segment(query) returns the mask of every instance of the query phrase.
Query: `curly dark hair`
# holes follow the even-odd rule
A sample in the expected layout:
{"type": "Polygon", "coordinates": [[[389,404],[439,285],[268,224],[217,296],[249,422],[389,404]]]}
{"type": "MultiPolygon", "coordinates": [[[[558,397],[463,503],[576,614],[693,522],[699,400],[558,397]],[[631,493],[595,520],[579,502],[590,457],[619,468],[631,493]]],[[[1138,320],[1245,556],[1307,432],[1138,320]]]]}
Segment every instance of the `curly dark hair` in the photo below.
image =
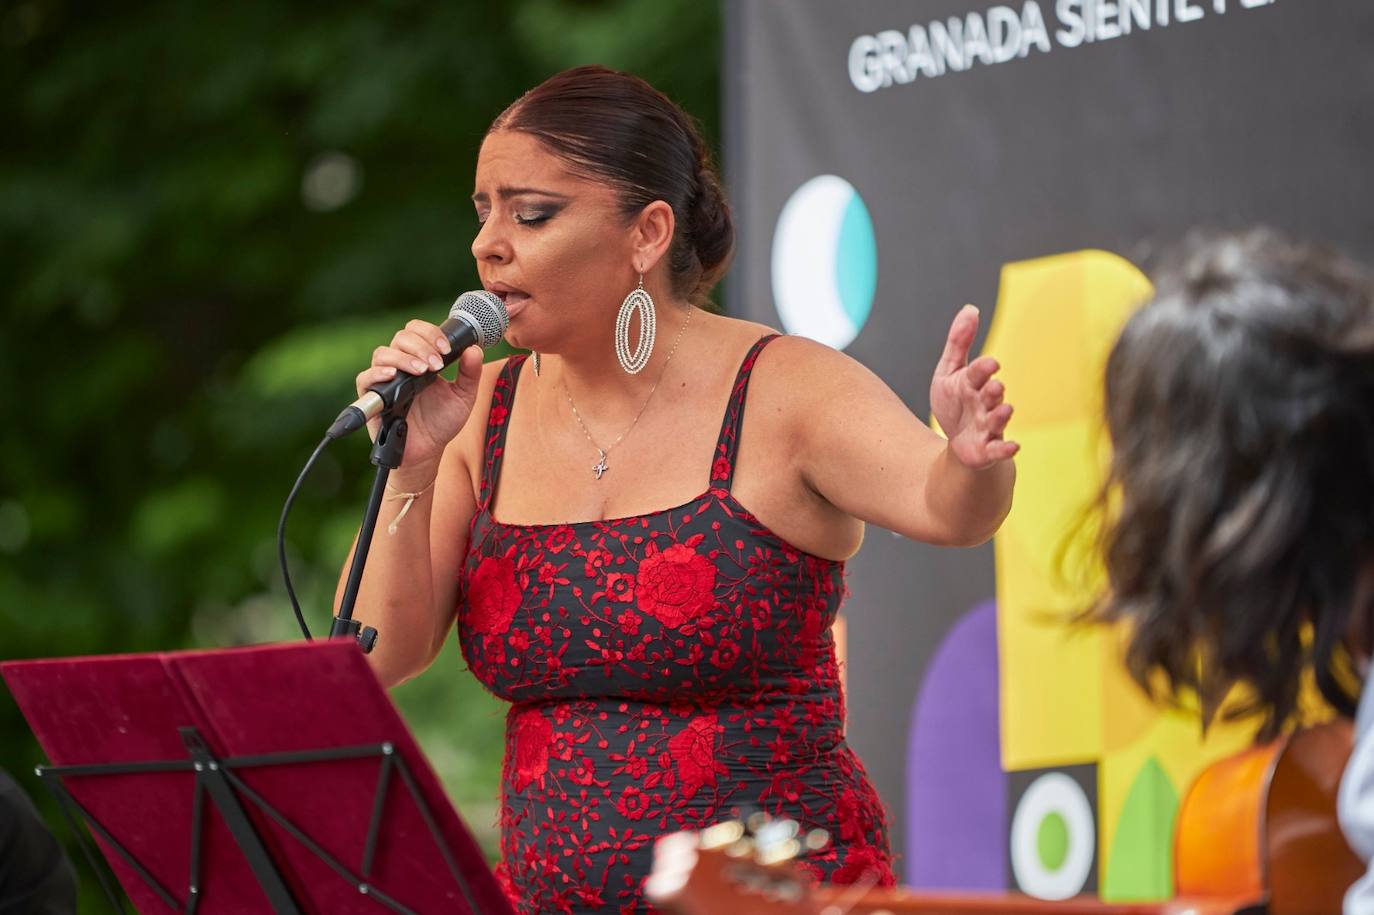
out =
{"type": "Polygon", "coordinates": [[[1374,552],[1374,279],[1328,249],[1292,241],[1268,229],[1228,234],[1193,234],[1158,272],[1155,298],[1129,319],[1106,364],[1105,404],[1114,457],[1099,500],[1109,589],[1088,616],[1101,621],[1125,621],[1129,635],[1125,661],[1133,677],[1152,695],[1195,696],[1205,721],[1262,715],[1261,740],[1276,735],[1298,716],[1302,683],[1309,669],[1323,697],[1342,714],[1353,715],[1360,687],[1351,633],[1366,634],[1372,608],[1365,581],[1374,552]],[[1237,684],[1242,698],[1226,699],[1237,684]]]}

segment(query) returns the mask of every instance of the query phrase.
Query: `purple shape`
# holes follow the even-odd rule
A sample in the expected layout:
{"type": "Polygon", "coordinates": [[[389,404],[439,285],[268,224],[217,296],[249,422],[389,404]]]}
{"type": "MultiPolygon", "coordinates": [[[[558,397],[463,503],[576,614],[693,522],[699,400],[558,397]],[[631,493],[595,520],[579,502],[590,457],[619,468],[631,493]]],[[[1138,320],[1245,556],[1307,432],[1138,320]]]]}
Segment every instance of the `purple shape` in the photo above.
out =
{"type": "Polygon", "coordinates": [[[967,612],[946,636],[927,668],[913,712],[907,755],[906,880],[913,887],[932,889],[1003,890],[1007,888],[1007,783],[1000,760],[999,675],[995,601],[987,601],[967,612]]]}

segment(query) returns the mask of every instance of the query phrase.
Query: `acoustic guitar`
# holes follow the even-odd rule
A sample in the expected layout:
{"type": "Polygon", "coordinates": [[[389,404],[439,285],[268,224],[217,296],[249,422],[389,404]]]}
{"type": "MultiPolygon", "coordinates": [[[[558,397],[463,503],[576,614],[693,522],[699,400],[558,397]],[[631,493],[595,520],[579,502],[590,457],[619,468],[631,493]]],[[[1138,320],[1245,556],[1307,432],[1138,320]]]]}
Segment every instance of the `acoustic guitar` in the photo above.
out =
{"type": "Polygon", "coordinates": [[[1353,738],[1349,722],[1339,721],[1300,731],[1212,764],[1197,778],[1180,807],[1175,839],[1177,898],[1157,903],[1107,903],[1088,896],[1053,902],[1010,893],[936,892],[876,888],[876,876],[845,886],[817,884],[793,859],[829,840],[819,830],[803,836],[794,822],[756,817],[748,824],[730,820],[698,833],[682,832],[664,837],[656,844],[654,870],[644,886],[647,898],[662,911],[676,915],[965,915],[972,913],[1057,913],[1079,915],[1339,915],[1344,890],[1365,870],[1339,833],[1334,801],[1353,738]]]}

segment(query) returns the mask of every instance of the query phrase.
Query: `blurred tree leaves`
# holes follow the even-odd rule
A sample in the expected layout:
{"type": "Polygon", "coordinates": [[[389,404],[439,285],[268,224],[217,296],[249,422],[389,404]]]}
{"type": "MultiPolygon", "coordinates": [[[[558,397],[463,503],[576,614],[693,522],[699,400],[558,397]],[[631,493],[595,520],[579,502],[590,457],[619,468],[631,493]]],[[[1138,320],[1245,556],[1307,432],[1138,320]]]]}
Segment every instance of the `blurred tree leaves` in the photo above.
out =
{"type": "MultiPolygon", "coordinates": [[[[478,285],[468,248],[475,225],[468,196],[478,144],[490,119],[525,90],[561,68],[591,61],[638,72],[684,104],[716,137],[719,8],[693,0],[515,0],[502,4],[400,0],[328,5],[278,2],[117,4],[22,0],[0,8],[0,287],[5,318],[0,341],[0,382],[7,393],[0,436],[0,657],[14,658],[230,645],[298,637],[278,579],[273,541],[277,515],[299,467],[340,406],[352,398],[352,375],[407,316],[442,316],[456,292],[478,285]]],[[[465,673],[453,643],[432,671],[394,692],[453,796],[489,849],[493,847],[504,710],[465,673]]],[[[359,517],[371,472],[364,440],[334,445],[297,502],[290,529],[292,571],[314,629],[327,627],[336,576],[359,517]]],[[[42,757],[7,693],[0,693],[0,763],[23,778],[42,757]]]]}

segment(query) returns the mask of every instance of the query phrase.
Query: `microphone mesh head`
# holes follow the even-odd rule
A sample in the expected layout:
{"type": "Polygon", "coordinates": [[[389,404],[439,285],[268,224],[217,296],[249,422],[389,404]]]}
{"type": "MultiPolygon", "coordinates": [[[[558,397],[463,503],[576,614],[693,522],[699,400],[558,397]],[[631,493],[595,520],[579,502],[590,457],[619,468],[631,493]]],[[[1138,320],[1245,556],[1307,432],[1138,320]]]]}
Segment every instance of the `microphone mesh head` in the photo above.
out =
{"type": "Polygon", "coordinates": [[[476,290],[462,293],[455,302],[448,317],[464,319],[478,331],[480,346],[485,349],[490,347],[501,340],[509,325],[509,318],[503,301],[496,295],[486,290],[476,290]]]}

